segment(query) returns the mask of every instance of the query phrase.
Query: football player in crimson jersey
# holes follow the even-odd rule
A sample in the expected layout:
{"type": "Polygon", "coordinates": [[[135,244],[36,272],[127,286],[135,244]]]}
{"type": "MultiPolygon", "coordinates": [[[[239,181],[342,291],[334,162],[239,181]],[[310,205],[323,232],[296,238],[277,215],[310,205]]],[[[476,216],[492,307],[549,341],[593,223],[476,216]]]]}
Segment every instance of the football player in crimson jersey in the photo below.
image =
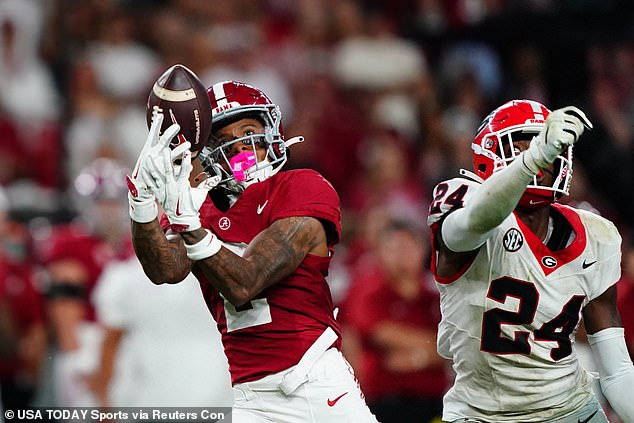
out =
{"type": "Polygon", "coordinates": [[[433,270],[441,297],[442,320],[439,326],[438,349],[440,354],[452,360],[456,376],[454,384],[444,398],[443,420],[447,422],[523,422],[596,423],[608,421],[593,392],[593,377],[581,367],[574,346],[574,337],[582,317],[599,374],[601,390],[623,422],[634,422],[634,404],[631,400],[631,388],[634,384],[634,368],[624,343],[624,333],[616,306],[616,283],[620,276],[620,253],[621,237],[612,223],[598,215],[556,203],[557,199],[568,193],[572,168],[572,146],[591,124],[581,110],[571,106],[551,111],[536,101],[516,100],[500,106],[484,120],[472,144],[475,174],[463,170],[460,177],[436,185],[428,217],[433,234],[433,270]]]}
{"type": "Polygon", "coordinates": [[[283,139],[280,109],[259,89],[239,82],[226,81],[215,84],[208,90],[212,108],[212,133],[210,141],[197,160],[209,178],[202,180],[192,170],[192,156],[187,142],[170,151],[168,142],[178,130],[177,124],[158,134],[163,115],[156,109],[147,140],[132,175],[128,178],[133,240],[137,254],[147,274],[154,283],[179,283],[191,271],[198,278],[206,303],[218,326],[228,360],[234,389],[233,419],[237,422],[350,422],[376,422],[367,406],[350,367],[340,352],[340,334],[326,277],[334,246],[340,238],[340,206],[337,192],[320,174],[312,170],[280,171],[287,159],[287,147],[302,138],[283,139]],[[165,211],[162,221],[157,219],[156,198],[165,211]],[[198,185],[191,189],[190,179],[198,185]]]}

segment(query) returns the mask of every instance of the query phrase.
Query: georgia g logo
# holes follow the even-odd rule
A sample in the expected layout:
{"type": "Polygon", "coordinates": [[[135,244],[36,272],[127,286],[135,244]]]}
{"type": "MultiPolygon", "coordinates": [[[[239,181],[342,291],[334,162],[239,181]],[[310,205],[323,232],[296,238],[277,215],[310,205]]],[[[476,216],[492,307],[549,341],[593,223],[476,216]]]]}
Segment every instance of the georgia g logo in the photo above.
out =
{"type": "Polygon", "coordinates": [[[554,257],[550,256],[544,256],[541,260],[541,261],[544,266],[548,268],[552,268],[556,267],[558,263],[556,259],[554,257]]]}
{"type": "Polygon", "coordinates": [[[505,234],[503,238],[503,245],[506,250],[510,252],[515,252],[519,250],[522,246],[524,242],[524,239],[522,234],[519,230],[515,228],[510,228],[505,234]]]}

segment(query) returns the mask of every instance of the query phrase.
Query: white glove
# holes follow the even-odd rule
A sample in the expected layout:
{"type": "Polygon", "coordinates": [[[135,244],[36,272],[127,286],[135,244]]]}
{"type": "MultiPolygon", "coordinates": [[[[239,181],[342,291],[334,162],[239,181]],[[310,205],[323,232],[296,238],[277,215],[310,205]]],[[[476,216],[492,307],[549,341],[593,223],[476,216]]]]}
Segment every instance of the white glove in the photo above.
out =
{"type": "Polygon", "coordinates": [[[221,179],[221,175],[216,175],[212,177],[208,177],[196,186],[191,188],[193,201],[195,206],[197,210],[199,210],[207,197],[209,191],[217,186],[221,179]]]}
{"type": "Polygon", "coordinates": [[[173,232],[177,233],[192,231],[201,227],[198,209],[202,203],[194,201],[189,177],[192,170],[190,145],[188,142],[180,145],[172,151],[169,147],[169,141],[164,146],[161,160],[153,160],[154,169],[150,170],[151,176],[150,187],[154,191],[166,214],[173,232]],[[175,152],[180,156],[180,164],[175,164],[175,152]]]}
{"type": "Polygon", "coordinates": [[[543,169],[548,168],[565,149],[577,142],[585,129],[592,129],[592,124],[581,110],[574,106],[569,106],[556,110],[550,113],[541,132],[536,136],[532,140],[529,147],[523,155],[523,160],[525,165],[532,173],[536,174],[543,169]]]}
{"type": "Polygon", "coordinates": [[[147,223],[155,219],[158,215],[158,210],[155,201],[155,196],[149,185],[149,179],[148,166],[152,163],[150,159],[161,151],[161,146],[167,139],[167,144],[180,130],[179,125],[173,125],[168,128],[162,136],[158,136],[164,117],[162,113],[155,109],[152,116],[152,121],[147,138],[138,158],[131,175],[126,175],[126,180],[129,191],[128,195],[129,205],[129,214],[131,219],[139,223],[147,223]]]}
{"type": "MultiPolygon", "coordinates": [[[[161,148],[160,153],[149,156],[147,170],[147,183],[163,208],[170,223],[171,232],[180,233],[192,231],[201,228],[200,220],[198,211],[206,199],[208,191],[217,185],[221,179],[221,175],[215,175],[204,180],[195,188],[191,187],[189,180],[192,169],[190,143],[186,142],[177,146],[173,150],[169,148],[170,140],[162,138],[158,141],[161,148]]],[[[193,261],[203,260],[219,252],[223,243],[210,231],[205,229],[206,235],[196,243],[192,245],[185,243],[187,255],[193,261]]]]}
{"type": "MultiPolygon", "coordinates": [[[[207,197],[208,191],[218,185],[222,177],[219,173],[213,176],[208,176],[203,173],[199,176],[206,176],[201,181],[196,187],[191,187],[189,180],[193,167],[191,163],[191,146],[190,142],[184,142],[171,150],[170,145],[171,139],[161,137],[157,146],[147,158],[145,170],[146,180],[149,188],[163,208],[171,224],[172,231],[176,233],[191,231],[200,227],[199,215],[198,211],[207,197]]],[[[174,132],[178,133],[178,124],[174,132]]]]}

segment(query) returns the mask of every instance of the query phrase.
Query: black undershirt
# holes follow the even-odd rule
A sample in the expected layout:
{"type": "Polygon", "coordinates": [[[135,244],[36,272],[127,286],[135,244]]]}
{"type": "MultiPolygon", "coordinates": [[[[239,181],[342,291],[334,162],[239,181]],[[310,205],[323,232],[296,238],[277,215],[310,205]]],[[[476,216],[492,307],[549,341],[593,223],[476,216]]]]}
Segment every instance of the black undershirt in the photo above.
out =
{"type": "Polygon", "coordinates": [[[553,231],[546,245],[550,251],[557,251],[565,248],[569,243],[570,238],[573,232],[573,228],[564,216],[553,208],[551,208],[550,213],[553,223],[553,231]]]}

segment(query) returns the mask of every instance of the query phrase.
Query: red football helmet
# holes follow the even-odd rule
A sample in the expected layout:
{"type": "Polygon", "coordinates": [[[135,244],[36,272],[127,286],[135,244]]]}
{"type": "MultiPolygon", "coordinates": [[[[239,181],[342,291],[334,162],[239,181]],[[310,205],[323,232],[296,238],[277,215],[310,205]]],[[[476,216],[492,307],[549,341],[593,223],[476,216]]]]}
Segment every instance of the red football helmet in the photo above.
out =
{"type": "MultiPolygon", "coordinates": [[[[545,106],[538,102],[530,100],[513,100],[504,104],[493,111],[486,117],[479,127],[472,145],[474,172],[482,178],[486,179],[515,159],[520,152],[512,144],[517,141],[529,141],[541,131],[550,112],[545,106]]],[[[534,208],[546,206],[564,195],[568,196],[572,173],[572,147],[570,146],[558,157],[554,164],[552,185],[548,186],[542,185],[537,182],[539,174],[528,186],[519,204],[525,207],[534,208]]]]}
{"type": "Polygon", "coordinates": [[[220,184],[232,190],[240,191],[253,182],[261,181],[278,172],[287,161],[287,153],[282,130],[280,108],[271,101],[265,93],[254,87],[244,83],[233,81],[224,81],[215,84],[208,89],[212,111],[212,135],[208,146],[201,151],[200,157],[205,169],[211,176],[221,174],[220,184]],[[246,117],[255,117],[263,123],[265,128],[263,134],[256,134],[228,141],[220,144],[213,138],[213,134],[217,128],[246,117]],[[236,169],[236,164],[229,161],[227,155],[231,150],[232,145],[237,142],[251,145],[253,149],[253,154],[249,154],[249,161],[239,164],[242,168],[237,180],[235,171],[227,171],[227,169],[236,169]],[[255,152],[255,145],[261,145],[267,149],[266,160],[258,161],[255,152]],[[226,169],[221,166],[220,163],[226,163],[226,169]]]}

